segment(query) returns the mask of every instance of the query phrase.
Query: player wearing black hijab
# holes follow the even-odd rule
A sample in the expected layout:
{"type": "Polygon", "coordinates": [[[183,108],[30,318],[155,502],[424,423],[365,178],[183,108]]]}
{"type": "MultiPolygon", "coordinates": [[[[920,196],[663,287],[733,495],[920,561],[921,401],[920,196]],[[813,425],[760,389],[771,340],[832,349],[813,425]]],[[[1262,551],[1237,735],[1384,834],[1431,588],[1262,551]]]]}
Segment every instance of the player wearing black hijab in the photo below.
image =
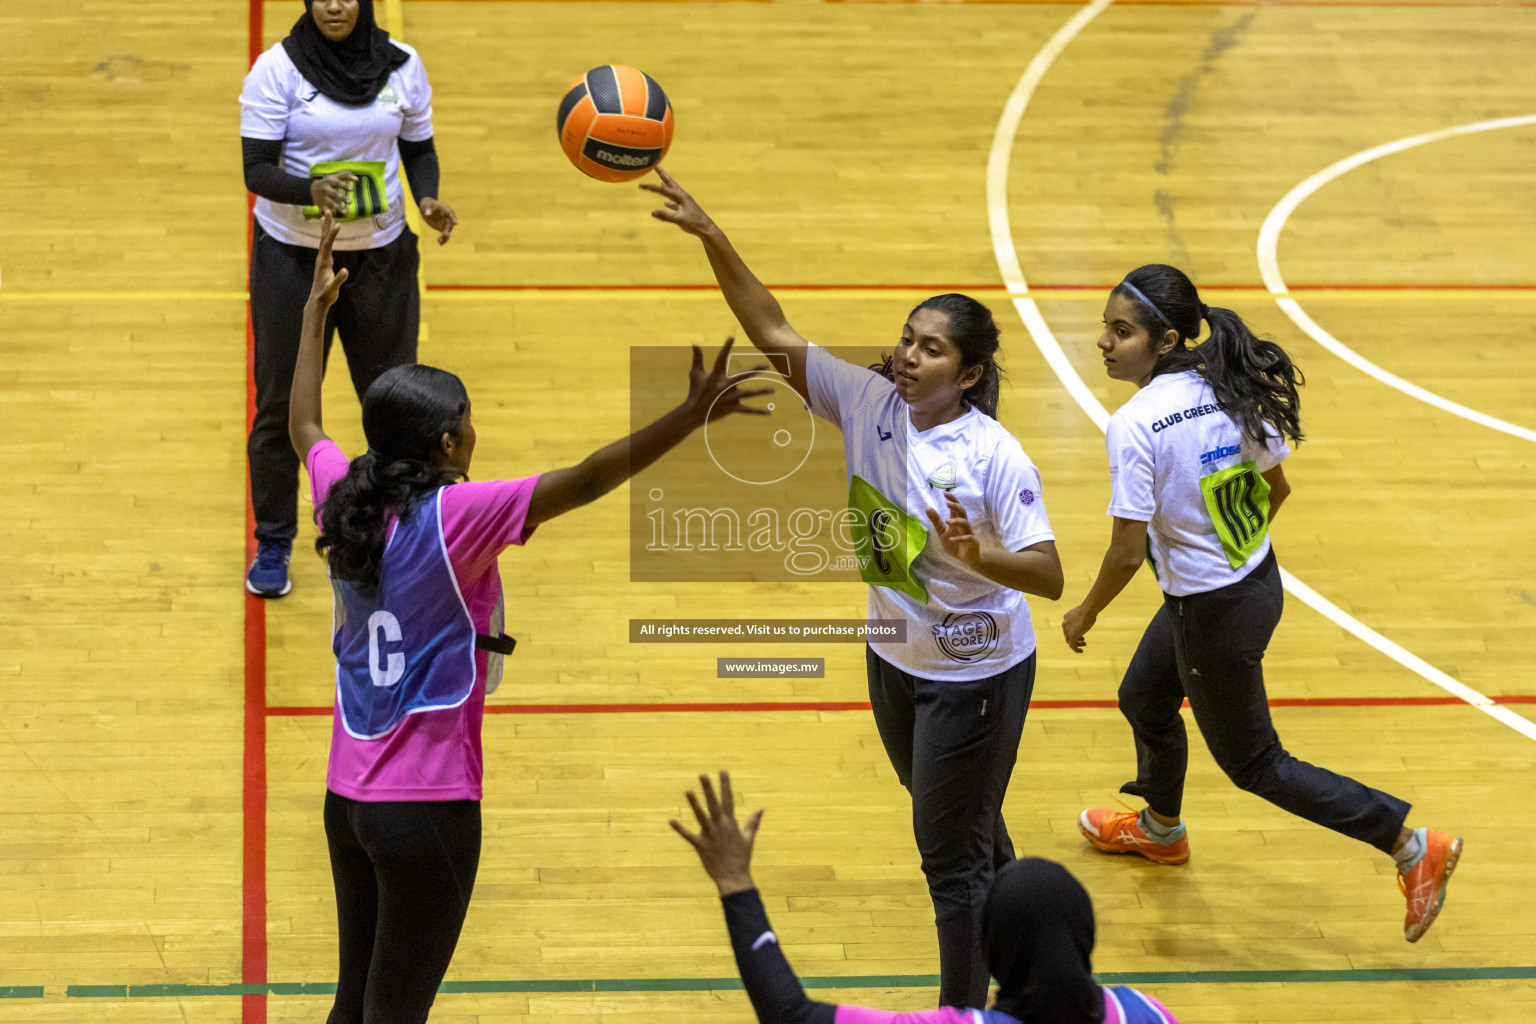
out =
{"type": "Polygon", "coordinates": [[[388,33],[378,27],[375,20],[372,0],[357,2],[354,22],[349,32],[337,39],[338,30],[346,24],[345,3],[320,2],[321,14],[314,14],[314,0],[305,0],[305,14],[298,19],[281,45],[304,78],[330,98],[349,106],[370,103],[386,85],[390,73],[404,65],[411,58],[407,52],[393,44],[388,33]]]}
{"type": "Polygon", "coordinates": [[[781,951],[749,871],[751,852],[763,811],[752,813],[744,828],[737,824],[729,773],[721,771],[719,797],[708,775],[700,776],[703,804],[692,790],[686,794],[700,829],[696,835],[674,820],[669,824],[692,845],[720,893],[740,976],[761,1024],[893,1024],[899,1016],[901,1024],[1178,1024],[1170,1011],[1154,998],[1126,986],[1098,986],[1090,968],[1095,929],[1091,900],[1081,884],[1061,865],[1038,858],[1018,859],[998,870],[983,910],[983,941],[989,969],[998,982],[997,997],[991,1009],[943,1007],[911,1014],[811,1001],[781,951]]]}
{"type": "Polygon", "coordinates": [[[419,310],[417,237],[404,223],[403,167],[424,220],[445,244],[457,222],[453,208],[437,198],[439,169],[433,141],[431,88],[417,53],[376,26],[372,0],[305,0],[305,9],[286,38],[258,57],[244,82],[241,97],[241,130],[246,188],[256,195],[249,281],[257,406],[247,445],[258,554],[247,575],[247,589],[261,597],[278,597],[290,590],[287,565],[297,527],[298,462],[287,437],[288,398],[305,303],[313,274],[322,207],[335,214],[343,227],[335,245],[335,264],[349,271],[348,288],[332,309],[326,327],[326,350],[338,329],[357,396],[388,368],[416,362],[419,310]]]}

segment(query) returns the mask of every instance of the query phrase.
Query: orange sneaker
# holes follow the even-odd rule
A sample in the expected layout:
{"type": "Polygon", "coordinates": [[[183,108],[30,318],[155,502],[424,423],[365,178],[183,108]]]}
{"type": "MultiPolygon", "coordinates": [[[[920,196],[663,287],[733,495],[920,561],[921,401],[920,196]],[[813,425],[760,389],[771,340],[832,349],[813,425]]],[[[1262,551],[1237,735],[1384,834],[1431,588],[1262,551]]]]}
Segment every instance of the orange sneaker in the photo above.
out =
{"type": "Polygon", "coordinates": [[[1448,881],[1457,866],[1463,845],[1462,838],[1447,833],[1426,829],[1426,851],[1415,866],[1406,873],[1398,872],[1398,887],[1407,899],[1407,912],[1404,931],[1405,938],[1409,943],[1418,941],[1434,922],[1444,903],[1448,881]]]}
{"type": "Polygon", "coordinates": [[[1168,865],[1181,865],[1188,861],[1190,855],[1187,835],[1181,825],[1177,838],[1167,841],[1157,840],[1143,829],[1138,811],[1118,812],[1106,809],[1090,808],[1081,813],[1078,824],[1080,832],[1099,850],[1112,853],[1136,853],[1156,863],[1168,865]]]}

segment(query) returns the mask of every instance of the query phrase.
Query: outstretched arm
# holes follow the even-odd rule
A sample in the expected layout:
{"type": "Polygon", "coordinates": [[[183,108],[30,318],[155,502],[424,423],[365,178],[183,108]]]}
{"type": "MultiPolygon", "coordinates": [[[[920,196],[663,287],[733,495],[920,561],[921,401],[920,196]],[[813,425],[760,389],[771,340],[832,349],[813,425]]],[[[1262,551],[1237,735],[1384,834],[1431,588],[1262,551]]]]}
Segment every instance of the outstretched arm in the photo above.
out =
{"type": "Polygon", "coordinates": [[[836,1006],[810,1000],[779,947],[749,869],[751,853],[763,812],[758,809],[741,828],[734,817],[734,796],[728,771],[721,771],[719,798],[708,775],[699,776],[704,795],[704,807],[692,790],[686,795],[700,828],[698,835],[690,832],[674,819],[668,824],[693,846],[720,893],[731,942],[742,980],[761,1024],[835,1024],[836,1006]]]}
{"type": "Polygon", "coordinates": [[[665,209],[652,211],[652,216],[675,225],[701,239],[715,276],[734,315],[756,347],[772,358],[778,371],[788,370],[788,382],[801,397],[809,401],[805,373],[807,342],[787,321],[778,302],[745,264],[725,235],[691,197],[665,171],[657,167],[662,185],[643,184],[640,188],[659,194],[665,201],[665,209]]]}
{"type": "Polygon", "coordinates": [[[290,441],[302,462],[316,443],[328,439],[322,427],[323,337],[326,317],[348,275],[344,267],[338,274],[332,267],[332,246],[340,230],[327,208],[323,215],[320,245],[316,257],[312,289],[304,309],[299,350],[290,392],[289,417],[290,441]]]}
{"type": "Polygon", "coordinates": [[[1104,610],[1131,580],[1139,569],[1146,556],[1147,522],[1115,516],[1113,523],[1112,539],[1103,559],[1098,576],[1089,593],[1081,604],[1067,612],[1062,623],[1065,639],[1074,652],[1081,653],[1085,646],[1085,635],[1095,624],[1097,615],[1104,610]]]}
{"type": "Polygon", "coordinates": [[[596,500],[659,459],[704,422],[737,412],[768,416],[767,410],[743,406],[742,400],[770,393],[772,388],[748,389],[735,386],[761,373],[761,369],[729,376],[725,371],[734,339],[727,339],[709,373],[704,370],[702,349],[694,345],[688,397],[678,407],[638,431],[593,453],[576,466],[544,472],[535,486],[526,519],[530,527],[596,500]]]}

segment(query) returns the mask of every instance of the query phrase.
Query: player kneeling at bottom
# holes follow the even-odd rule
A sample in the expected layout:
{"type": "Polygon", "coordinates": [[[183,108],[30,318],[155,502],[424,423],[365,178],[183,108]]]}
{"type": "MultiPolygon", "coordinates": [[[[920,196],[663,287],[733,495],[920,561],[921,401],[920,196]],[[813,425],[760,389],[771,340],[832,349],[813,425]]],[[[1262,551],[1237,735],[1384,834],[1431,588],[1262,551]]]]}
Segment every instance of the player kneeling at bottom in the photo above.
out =
{"type": "Polygon", "coordinates": [[[1155,999],[1127,986],[1098,986],[1090,965],[1095,932],[1092,904],[1084,887],[1061,865],[1038,858],[1015,859],[998,871],[984,903],[982,929],[988,968],[998,982],[997,997],[991,1009],[943,1007],[913,1014],[810,1001],[779,947],[749,869],[752,849],[763,811],[753,812],[743,829],[736,821],[730,774],[722,770],[718,797],[708,775],[699,776],[704,802],[691,790],[686,794],[700,829],[696,835],[674,819],[669,824],[693,846],[720,894],[733,950],[744,986],[761,1024],[895,1024],[1000,1024],[1038,1021],[1053,1024],[1178,1024],[1171,1012],[1155,999]]]}

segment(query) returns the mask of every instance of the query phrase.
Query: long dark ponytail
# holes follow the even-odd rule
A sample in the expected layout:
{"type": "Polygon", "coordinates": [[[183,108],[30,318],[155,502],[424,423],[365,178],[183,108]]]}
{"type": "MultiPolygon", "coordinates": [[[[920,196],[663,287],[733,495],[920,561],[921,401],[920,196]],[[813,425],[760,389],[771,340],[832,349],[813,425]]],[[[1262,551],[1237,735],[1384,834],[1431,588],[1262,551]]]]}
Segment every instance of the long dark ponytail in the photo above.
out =
{"type": "Polygon", "coordinates": [[[1113,292],[1129,300],[1135,322],[1146,329],[1155,341],[1171,328],[1180,335],[1176,347],[1158,360],[1152,376],[1193,369],[1207,381],[1221,406],[1239,421],[1248,436],[1261,443],[1271,435],[1271,427],[1295,443],[1303,439],[1299,418],[1299,386],[1304,385],[1304,376],[1280,345],[1255,335],[1243,319],[1231,309],[1207,306],[1200,300],[1195,286],[1185,274],[1169,265],[1151,264],[1134,269],[1113,292]],[[1211,336],[1195,347],[1186,344],[1199,336],[1201,319],[1209,324],[1211,336]]]}
{"type": "Polygon", "coordinates": [[[435,465],[443,433],[458,438],[469,396],[457,376],[430,366],[411,364],[390,369],[376,379],[365,394],[361,419],[370,450],[352,460],[345,476],[332,485],[320,510],[321,535],[315,542],[317,551],[327,556],[332,575],[368,591],[378,587],[386,537],[387,516],[392,512],[404,520],[413,514],[421,498],[458,477],[454,471],[435,465]]]}
{"type": "MultiPolygon", "coordinates": [[[[922,309],[933,309],[945,314],[948,319],[950,337],[960,351],[962,373],[980,364],[983,372],[979,380],[964,391],[963,398],[968,404],[995,419],[1003,374],[996,357],[1000,344],[1000,332],[989,308],[971,297],[958,293],[947,293],[928,298],[912,309],[908,319],[922,309]]],[[[894,357],[888,354],[881,363],[869,367],[889,379],[894,379],[894,357]]]]}

